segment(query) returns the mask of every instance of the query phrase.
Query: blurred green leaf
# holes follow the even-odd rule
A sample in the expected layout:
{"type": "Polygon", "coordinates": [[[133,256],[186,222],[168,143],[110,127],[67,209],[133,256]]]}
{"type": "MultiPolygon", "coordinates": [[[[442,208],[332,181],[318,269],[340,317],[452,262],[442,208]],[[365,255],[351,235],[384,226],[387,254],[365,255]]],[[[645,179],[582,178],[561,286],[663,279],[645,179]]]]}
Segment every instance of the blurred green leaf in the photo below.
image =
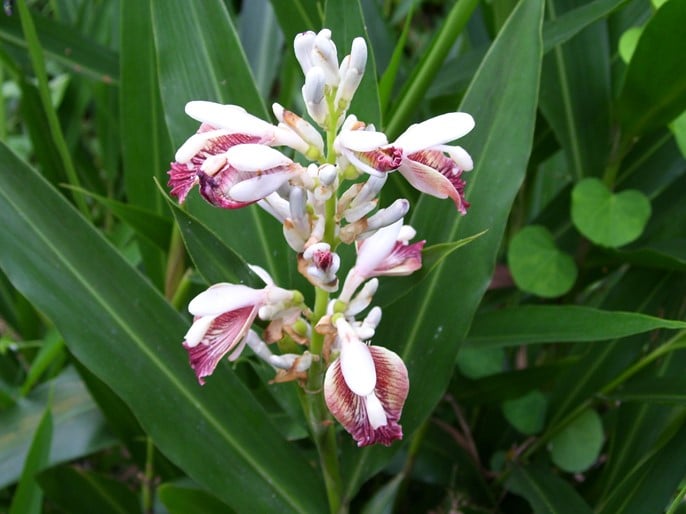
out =
{"type": "Polygon", "coordinates": [[[650,202],[644,194],[635,190],[627,190],[613,194],[599,179],[589,178],[577,183],[572,192],[571,216],[576,228],[593,242],[602,246],[611,247],[618,247],[635,240],[640,236],[651,214],[651,207],[650,202]]]}
{"type": "Polygon", "coordinates": [[[115,440],[107,430],[102,415],[73,369],[67,368],[56,378],[37,387],[25,398],[21,399],[12,407],[0,413],[0,488],[13,483],[19,476],[31,442],[31,437],[50,400],[53,419],[52,442],[49,464],[53,464],[79,458],[115,444],[115,440]]]}
{"type": "Polygon", "coordinates": [[[271,3],[285,37],[286,41],[290,44],[298,33],[310,30],[317,32],[322,26],[322,2],[319,0],[294,0],[287,2],[280,0],[271,0],[271,3]]]}
{"type": "Polygon", "coordinates": [[[481,378],[493,375],[502,372],[505,364],[505,352],[500,348],[468,348],[462,347],[456,357],[456,364],[461,373],[466,377],[473,379],[481,378]]]}
{"type": "Polygon", "coordinates": [[[686,0],[671,0],[663,5],[646,24],[629,65],[617,103],[618,115],[623,127],[625,141],[659,127],[664,126],[686,110],[686,54],[683,50],[683,28],[686,24],[686,0]]]}
{"type": "Polygon", "coordinates": [[[610,395],[610,399],[626,402],[638,402],[657,403],[680,404],[686,403],[686,376],[681,377],[652,377],[645,379],[634,381],[628,384],[619,391],[610,395]]]}
{"type": "Polygon", "coordinates": [[[622,36],[619,42],[619,55],[625,63],[629,63],[633,55],[641,35],[643,31],[643,27],[633,27],[625,32],[622,36]]]}
{"type": "Polygon", "coordinates": [[[622,481],[619,486],[614,489],[607,500],[596,506],[596,511],[600,514],[642,514],[650,512],[662,512],[672,499],[675,490],[683,480],[686,475],[686,461],[683,457],[686,452],[686,425],[681,417],[677,425],[676,430],[672,430],[656,448],[652,455],[647,458],[634,463],[633,468],[625,470],[622,481]]]}
{"type": "Polygon", "coordinates": [[[239,379],[227,367],[220,367],[204,388],[198,386],[180,343],[187,326],[179,316],[136,270],[132,269],[110,245],[32,170],[0,144],[0,165],[5,171],[0,177],[0,217],[8,221],[0,236],[4,250],[0,257],[0,265],[16,287],[53,321],[75,356],[109,385],[126,401],[160,449],[191,476],[240,510],[321,511],[326,504],[319,476],[299,451],[285,442],[264,411],[239,379]]]}
{"type": "Polygon", "coordinates": [[[597,412],[591,409],[587,409],[552,438],[548,444],[548,448],[551,453],[552,462],[565,471],[573,473],[583,472],[596,462],[603,444],[604,436],[602,422],[597,412]]]}
{"type": "Polygon", "coordinates": [[[508,489],[525,498],[531,506],[535,514],[591,514],[592,510],[568,483],[548,470],[537,466],[531,466],[523,467],[517,465],[507,483],[508,489]]]}
{"type": "Polygon", "coordinates": [[[49,400],[34,433],[24,464],[20,480],[10,506],[9,514],[40,514],[42,510],[42,503],[43,493],[36,481],[35,476],[39,470],[48,464],[53,435],[53,421],[49,400]]]}
{"type": "Polygon", "coordinates": [[[534,390],[518,398],[505,401],[502,405],[502,411],[504,416],[512,426],[525,435],[533,435],[539,433],[544,426],[547,403],[546,397],[539,390],[534,390]]]}
{"type": "Polygon", "coordinates": [[[70,514],[133,514],[141,511],[138,498],[129,487],[120,480],[105,477],[84,469],[63,465],[43,471],[38,477],[38,481],[48,499],[70,514]]]}
{"type": "Polygon", "coordinates": [[[25,396],[34,386],[46,370],[58,360],[60,356],[64,357],[65,352],[64,347],[64,342],[59,333],[53,330],[48,333],[42,342],[39,352],[33,360],[21,389],[22,396],[25,396]]]}
{"type": "Polygon", "coordinates": [[[512,239],[508,247],[508,258],[509,268],[516,285],[524,291],[548,298],[560,296],[566,293],[572,288],[577,277],[577,269],[572,257],[558,249],[551,233],[545,227],[530,225],[519,231],[512,239]]]}
{"type": "MultiPolygon", "coordinates": [[[[75,73],[85,75],[103,83],[116,85],[119,77],[118,58],[116,52],[84,36],[77,30],[52,19],[34,13],[33,17],[36,28],[40,36],[42,47],[48,57],[62,64],[75,73]]],[[[17,16],[4,16],[0,17],[0,40],[4,41],[26,50],[26,45],[19,20],[17,16]]]]}
{"type": "Polygon", "coordinates": [[[210,494],[196,487],[185,486],[180,484],[170,483],[166,483],[159,486],[157,493],[161,502],[167,509],[170,514],[234,514],[235,511],[210,494]]]}
{"type": "MultiPolygon", "coordinates": [[[[379,325],[375,339],[397,351],[407,365],[411,384],[409,396],[401,421],[406,434],[410,434],[425,419],[442,396],[453,372],[457,351],[480,301],[490,282],[498,250],[512,203],[522,181],[532,142],[542,47],[540,33],[543,5],[541,0],[520,3],[502,30],[476,75],[459,109],[474,115],[477,127],[459,143],[474,156],[475,169],[468,175],[466,196],[471,203],[470,212],[464,217],[459,216],[450,202],[423,196],[414,211],[411,223],[419,235],[429,241],[453,241],[487,230],[486,234],[446,258],[432,275],[418,287],[417,292],[384,309],[384,320],[379,325]],[[514,44],[518,49],[516,56],[510,51],[514,44]],[[503,177],[503,168],[510,171],[503,177]]],[[[349,478],[348,495],[352,494],[362,480],[390,456],[393,450],[374,448],[361,452],[355,447],[350,467],[343,473],[349,478]]]]}
{"type": "Polygon", "coordinates": [[[503,309],[481,314],[475,317],[468,336],[467,347],[482,348],[488,346],[512,346],[535,343],[558,342],[590,342],[619,338],[663,328],[668,329],[686,329],[686,322],[660,318],[632,312],[606,311],[590,307],[569,305],[561,306],[525,306],[503,309]]]}

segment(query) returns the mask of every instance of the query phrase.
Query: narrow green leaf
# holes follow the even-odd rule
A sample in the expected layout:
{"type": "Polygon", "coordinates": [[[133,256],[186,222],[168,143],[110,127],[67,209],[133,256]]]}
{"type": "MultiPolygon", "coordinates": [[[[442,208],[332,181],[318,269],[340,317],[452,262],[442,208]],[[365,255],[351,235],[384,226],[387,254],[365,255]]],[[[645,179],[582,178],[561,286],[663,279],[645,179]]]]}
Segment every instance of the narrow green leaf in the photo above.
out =
{"type": "MultiPolygon", "coordinates": [[[[119,75],[118,56],[114,51],[84,36],[72,27],[68,27],[53,19],[34,14],[34,21],[41,40],[42,45],[48,57],[62,64],[75,73],[84,75],[107,84],[117,85],[119,75]]],[[[0,16],[0,40],[25,49],[27,45],[17,16],[0,16]]]]}
{"type": "Polygon", "coordinates": [[[151,285],[135,270],[37,174],[0,144],[0,166],[5,171],[0,176],[0,217],[7,221],[0,235],[0,265],[16,287],[53,321],[76,357],[111,387],[131,408],[161,451],[199,483],[218,494],[225,501],[241,511],[322,511],[326,504],[320,477],[298,450],[286,444],[264,410],[234,373],[226,367],[219,368],[204,388],[199,387],[180,343],[188,326],[151,285]]]}
{"type": "Polygon", "coordinates": [[[663,512],[686,475],[686,461],[683,457],[686,452],[686,424],[681,420],[679,426],[650,458],[637,462],[633,468],[625,471],[623,480],[612,492],[607,501],[600,505],[596,506],[596,512],[603,514],[642,514],[650,512],[663,512]]]}
{"type": "MultiPolygon", "coordinates": [[[[326,8],[325,25],[332,30],[332,37],[336,42],[339,54],[339,61],[345,55],[349,54],[353,39],[357,37],[364,37],[369,47],[371,45],[359,0],[346,1],[348,2],[332,1],[326,2],[326,8]]],[[[363,78],[351,103],[349,112],[356,113],[360,119],[367,123],[371,123],[377,126],[382,126],[380,102],[376,66],[373,49],[370,48],[368,52],[367,65],[363,78]]]]}
{"type": "Polygon", "coordinates": [[[680,271],[686,271],[686,239],[680,239],[678,240],[664,240],[649,244],[611,252],[612,256],[617,258],[619,261],[652,268],[680,271]]]}
{"type": "Polygon", "coordinates": [[[40,469],[47,465],[53,436],[53,420],[50,408],[50,402],[48,402],[35,431],[31,445],[26,457],[20,480],[9,510],[9,514],[40,514],[42,510],[42,492],[34,477],[40,469]]]}
{"type": "MultiPolygon", "coordinates": [[[[120,45],[121,84],[119,89],[120,131],[125,188],[128,201],[135,206],[158,215],[167,214],[163,209],[163,202],[158,193],[152,178],[166,182],[166,172],[174,154],[164,122],[164,115],[160,98],[154,42],[152,36],[151,0],[122,0],[121,5],[121,26],[120,45]]],[[[165,281],[166,257],[171,229],[155,229],[156,238],[139,227],[137,231],[139,236],[139,247],[147,275],[161,290],[165,281]]]]}
{"type": "Polygon", "coordinates": [[[662,403],[673,404],[682,404],[686,403],[686,376],[681,377],[653,377],[629,383],[619,391],[610,395],[611,399],[626,402],[662,403]]]}
{"type": "Polygon", "coordinates": [[[323,13],[321,9],[322,2],[319,0],[294,0],[287,2],[280,0],[271,0],[271,3],[287,42],[291,43],[297,34],[308,30],[317,31],[322,27],[322,19],[323,13]]]}
{"type": "Polygon", "coordinates": [[[524,291],[548,298],[560,296],[566,293],[572,288],[577,277],[577,269],[572,257],[558,249],[551,233],[545,227],[530,225],[518,232],[512,239],[508,248],[508,262],[512,276],[517,286],[524,291]]]}
{"type": "MultiPolygon", "coordinates": [[[[418,287],[415,293],[386,308],[375,339],[399,352],[408,367],[411,389],[401,420],[406,435],[412,433],[426,418],[442,396],[453,372],[456,355],[478,305],[491,280],[496,257],[512,203],[523,179],[532,143],[538,92],[542,46],[540,34],[544,2],[537,0],[520,2],[491,48],[465,96],[460,109],[474,115],[476,129],[459,143],[474,157],[475,168],[467,177],[467,198],[472,204],[467,216],[459,216],[451,202],[423,196],[415,208],[411,223],[420,237],[432,242],[450,242],[487,230],[486,234],[447,257],[433,274],[418,287]],[[502,170],[506,168],[511,171],[503,178],[502,170]],[[514,45],[519,50],[515,55],[510,51],[514,45]]],[[[392,450],[370,449],[361,454],[359,449],[350,447],[353,466],[344,473],[349,479],[349,494],[370,473],[392,454],[392,450]]]]}
{"type": "Polygon", "coordinates": [[[445,18],[445,22],[436,34],[429,48],[423,55],[413,74],[406,82],[405,88],[401,91],[399,99],[393,107],[393,111],[386,127],[386,132],[390,140],[398,136],[412,119],[417,107],[444,63],[446,57],[466,25],[479,0],[458,0],[445,18]]]}
{"type": "Polygon", "coordinates": [[[431,274],[443,260],[456,250],[461,247],[468,244],[484,234],[485,231],[466,238],[453,242],[436,244],[423,249],[422,254],[422,267],[410,275],[406,276],[398,277],[381,278],[379,289],[375,295],[374,300],[379,306],[384,307],[400,299],[405,295],[409,293],[431,274]]]}
{"type": "Polygon", "coordinates": [[[165,195],[168,204],[179,227],[186,246],[196,268],[209,284],[224,282],[241,283],[256,287],[264,287],[263,282],[252,272],[243,258],[220,239],[217,235],[195,218],[179,207],[172,199],[165,195]]]}
{"type": "MultiPolygon", "coordinates": [[[[571,174],[578,179],[585,176],[599,176],[605,168],[609,151],[610,118],[609,109],[611,95],[610,80],[610,51],[605,23],[597,23],[586,28],[564,44],[553,48],[544,60],[541,86],[540,107],[566,154],[571,174]]],[[[547,11],[552,22],[572,10],[580,3],[574,0],[548,0],[547,11]]]]}
{"type": "Polygon", "coordinates": [[[525,498],[531,506],[535,514],[591,514],[592,510],[579,495],[569,484],[549,470],[533,465],[524,467],[516,466],[507,484],[508,489],[525,498]]]}
{"type": "Polygon", "coordinates": [[[49,366],[53,365],[60,356],[64,357],[65,353],[64,348],[64,342],[60,335],[53,330],[49,332],[43,340],[40,349],[38,353],[31,363],[31,365],[21,389],[22,396],[25,396],[37,382],[49,366]]]}
{"type": "Polygon", "coordinates": [[[651,215],[651,205],[649,200],[642,192],[635,190],[626,190],[613,194],[599,179],[589,178],[577,183],[572,191],[571,217],[574,224],[581,233],[595,243],[607,247],[618,247],[633,241],[641,235],[651,215]]]}
{"type": "Polygon", "coordinates": [[[618,115],[624,130],[624,139],[628,142],[635,136],[665,125],[686,110],[686,54],[683,50],[683,28],[686,24],[686,0],[671,0],[663,5],[648,22],[643,31],[626,73],[626,77],[617,102],[618,115]]]}
{"type": "Polygon", "coordinates": [[[253,0],[242,5],[239,27],[240,38],[255,79],[260,94],[264,99],[270,94],[273,82],[277,74],[283,54],[281,50],[284,43],[284,39],[278,24],[272,7],[268,0],[253,0]]]}
{"type": "Polygon", "coordinates": [[[468,336],[467,347],[481,348],[487,346],[503,347],[537,343],[560,342],[585,342],[600,341],[625,337],[659,329],[686,329],[686,322],[655,317],[633,312],[606,311],[589,307],[569,305],[565,306],[523,306],[493,311],[475,317],[468,336]]]}
{"type": "Polygon", "coordinates": [[[73,514],[132,514],[141,511],[138,498],[130,488],[119,479],[108,478],[86,470],[65,465],[43,471],[38,477],[38,481],[47,498],[66,512],[73,514]]]}
{"type": "Polygon", "coordinates": [[[38,425],[50,398],[54,424],[49,464],[53,465],[57,463],[79,458],[115,444],[115,440],[106,428],[105,420],[75,372],[72,368],[66,368],[58,377],[35,388],[25,399],[21,399],[12,407],[0,413],[0,487],[4,487],[16,481],[20,475],[23,463],[30,447],[33,428],[38,425]]]}
{"type": "Polygon", "coordinates": [[[567,41],[589,25],[607,16],[624,5],[629,0],[594,0],[569,11],[545,23],[543,27],[544,53],[567,41]]]}
{"type": "Polygon", "coordinates": [[[160,500],[167,509],[170,514],[186,514],[190,513],[199,514],[234,514],[235,511],[208,493],[198,488],[167,483],[160,486],[157,491],[160,500]]]}

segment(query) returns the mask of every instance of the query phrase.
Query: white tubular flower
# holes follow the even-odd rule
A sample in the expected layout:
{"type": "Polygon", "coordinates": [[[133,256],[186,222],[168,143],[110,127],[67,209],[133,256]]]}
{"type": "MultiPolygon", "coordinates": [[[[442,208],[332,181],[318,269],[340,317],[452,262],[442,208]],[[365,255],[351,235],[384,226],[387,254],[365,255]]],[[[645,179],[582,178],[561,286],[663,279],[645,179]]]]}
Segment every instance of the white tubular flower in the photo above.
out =
{"type": "Polygon", "coordinates": [[[359,191],[359,192],[349,204],[342,214],[347,222],[352,223],[359,220],[374,209],[377,205],[378,201],[378,196],[387,179],[386,175],[379,177],[372,174],[367,181],[359,191]]]}
{"type": "Polygon", "coordinates": [[[397,199],[388,207],[380,210],[368,218],[363,218],[347,225],[340,230],[340,239],[344,242],[349,243],[356,240],[367,238],[379,229],[393,224],[400,219],[402,219],[409,210],[409,201],[405,199],[397,199]]]}
{"type": "Polygon", "coordinates": [[[335,87],[338,85],[339,78],[338,76],[339,66],[336,47],[334,43],[331,39],[331,31],[328,29],[322,29],[316,36],[314,40],[314,47],[312,53],[312,64],[321,68],[324,73],[325,81],[328,86],[335,87]]]}
{"type": "Polygon", "coordinates": [[[316,34],[311,31],[301,33],[297,34],[294,40],[294,49],[295,55],[302,69],[305,75],[313,67],[312,58],[312,51],[313,51],[316,34]]]}
{"type": "Polygon", "coordinates": [[[402,438],[402,428],[398,423],[409,389],[409,381],[406,367],[398,355],[387,349],[377,346],[368,346],[359,339],[352,328],[342,316],[336,321],[337,337],[340,348],[340,356],[327,369],[324,386],[325,401],[332,414],[352,436],[360,447],[378,443],[388,446],[395,440],[402,438]]]}
{"type": "Polygon", "coordinates": [[[297,252],[302,252],[311,233],[310,219],[307,210],[307,193],[301,188],[295,187],[291,189],[289,197],[289,215],[283,221],[283,230],[284,236],[289,245],[293,249],[297,252]]]}
{"type": "Polygon", "coordinates": [[[313,120],[321,126],[325,125],[326,120],[328,113],[328,107],[325,98],[325,90],[326,78],[324,72],[320,67],[316,66],[309,69],[306,73],[305,78],[305,82],[302,88],[302,94],[308,113],[313,120]]]}
{"type": "Polygon", "coordinates": [[[353,40],[351,54],[345,57],[341,65],[339,72],[340,80],[334,104],[340,110],[346,110],[362,79],[365,70],[367,58],[367,47],[363,38],[358,37],[353,40]]]}

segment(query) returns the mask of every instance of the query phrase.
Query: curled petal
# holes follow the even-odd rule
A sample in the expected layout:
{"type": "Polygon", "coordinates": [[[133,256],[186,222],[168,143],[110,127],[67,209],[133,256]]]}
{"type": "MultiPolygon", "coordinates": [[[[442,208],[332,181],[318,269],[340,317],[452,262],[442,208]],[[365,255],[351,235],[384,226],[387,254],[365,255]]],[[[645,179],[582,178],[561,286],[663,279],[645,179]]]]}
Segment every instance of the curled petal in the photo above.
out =
{"type": "Polygon", "coordinates": [[[208,325],[203,318],[196,319],[194,326],[199,322],[201,327],[206,329],[199,342],[189,341],[190,336],[197,338],[199,334],[195,332],[192,326],[183,345],[188,352],[190,364],[195,373],[199,383],[204,384],[204,377],[211,375],[219,362],[223,357],[241,342],[255,318],[258,309],[254,306],[248,306],[221,314],[213,318],[208,325]]]}
{"type": "Polygon", "coordinates": [[[412,125],[392,144],[402,148],[407,154],[446,143],[457,139],[467,134],[474,128],[475,124],[474,120],[470,114],[459,112],[446,113],[417,124],[412,125]]]}
{"type": "Polygon", "coordinates": [[[402,438],[402,428],[398,423],[409,389],[409,382],[406,368],[399,356],[390,350],[376,346],[369,346],[369,351],[375,366],[376,376],[376,387],[369,395],[361,396],[354,393],[347,384],[343,374],[340,358],[330,365],[326,373],[324,390],[327,406],[334,416],[354,438],[360,447],[378,443],[388,446],[395,440],[402,438]]]}

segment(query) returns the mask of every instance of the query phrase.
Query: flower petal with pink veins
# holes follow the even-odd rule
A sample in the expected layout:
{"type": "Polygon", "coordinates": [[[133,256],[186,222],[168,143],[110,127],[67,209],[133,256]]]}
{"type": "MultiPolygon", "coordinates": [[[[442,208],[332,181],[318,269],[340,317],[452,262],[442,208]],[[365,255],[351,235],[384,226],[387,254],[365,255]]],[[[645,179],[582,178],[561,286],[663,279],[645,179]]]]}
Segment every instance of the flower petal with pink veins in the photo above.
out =
{"type": "Polygon", "coordinates": [[[347,384],[342,371],[340,358],[333,362],[326,371],[324,388],[325,400],[330,411],[357,442],[358,446],[365,446],[378,443],[388,446],[395,440],[402,439],[402,428],[398,423],[409,389],[409,381],[406,367],[398,355],[384,347],[368,346],[375,367],[377,379],[373,393],[366,396],[356,395],[347,384]]]}
{"type": "MultiPolygon", "coordinates": [[[[207,328],[199,343],[192,346],[184,340],[183,346],[188,350],[190,364],[201,386],[205,383],[204,377],[211,375],[221,359],[237,345],[245,336],[257,314],[257,307],[249,306],[224,313],[214,318],[207,328]]],[[[203,319],[199,318],[195,323],[203,323],[203,319]]],[[[189,332],[194,331],[192,326],[189,332]]]]}
{"type": "Polygon", "coordinates": [[[473,117],[467,113],[457,112],[453,112],[440,115],[410,126],[406,131],[397,138],[393,145],[403,148],[406,154],[414,153],[416,151],[444,144],[462,137],[468,133],[474,128],[475,124],[473,117]]]}

